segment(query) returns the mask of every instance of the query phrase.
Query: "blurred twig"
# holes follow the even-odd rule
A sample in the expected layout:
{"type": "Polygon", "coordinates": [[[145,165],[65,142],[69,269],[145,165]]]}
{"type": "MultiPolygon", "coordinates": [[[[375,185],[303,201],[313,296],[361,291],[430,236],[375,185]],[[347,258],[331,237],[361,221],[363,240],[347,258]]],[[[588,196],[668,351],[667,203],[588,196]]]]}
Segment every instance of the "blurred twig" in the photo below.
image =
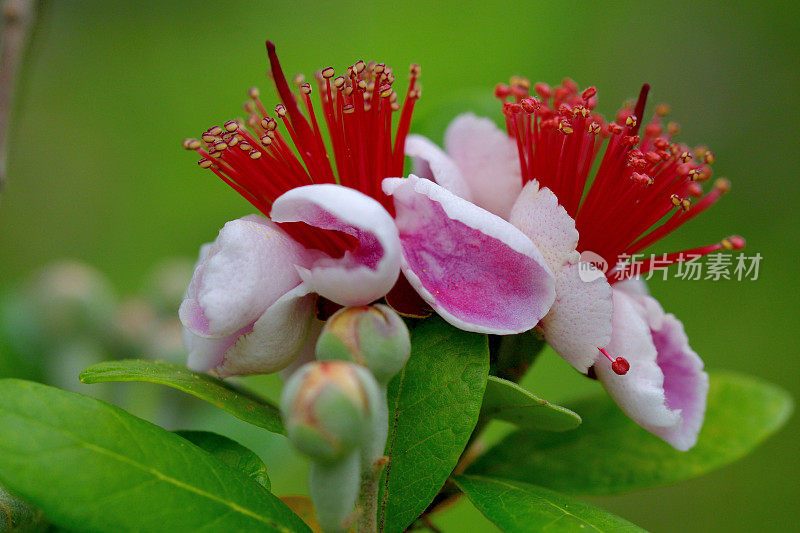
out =
{"type": "Polygon", "coordinates": [[[0,47],[0,193],[4,187],[6,176],[6,162],[10,117],[13,107],[13,101],[19,70],[33,20],[36,0],[4,0],[2,4],[2,43],[0,47]]]}

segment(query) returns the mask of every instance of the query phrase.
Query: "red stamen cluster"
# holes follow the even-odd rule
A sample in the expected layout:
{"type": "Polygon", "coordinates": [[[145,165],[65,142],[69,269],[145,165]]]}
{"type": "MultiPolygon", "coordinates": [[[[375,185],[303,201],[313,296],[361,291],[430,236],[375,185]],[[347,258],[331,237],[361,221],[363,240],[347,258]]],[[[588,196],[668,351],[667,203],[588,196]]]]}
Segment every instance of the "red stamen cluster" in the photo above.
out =
{"type": "MultiPolygon", "coordinates": [[[[408,133],[414,104],[421,94],[416,84],[421,71],[418,65],[411,65],[409,83],[402,109],[393,87],[394,77],[391,68],[381,63],[359,61],[347,69],[347,75],[336,77],[332,66],[315,73],[322,111],[333,156],[333,166],[311,99],[312,87],[300,76],[293,79],[300,96],[293,93],[279,63],[274,45],[268,41],[267,49],[272,75],[282,104],[276,105],[272,117],[261,101],[257,87],[249,90],[250,101],[243,106],[248,115],[247,121],[233,120],[209,129],[199,139],[186,139],[183,144],[186,149],[195,151],[203,158],[197,163],[203,168],[210,169],[267,216],[275,199],[292,188],[315,183],[335,183],[356,189],[380,202],[392,213],[393,207],[389,198],[380,191],[382,178],[403,176],[405,138],[408,133]],[[399,111],[400,115],[394,139],[392,135],[393,114],[399,111]],[[288,140],[280,132],[280,122],[288,134],[288,140]],[[305,114],[300,110],[299,100],[305,109],[305,114]]],[[[352,238],[338,232],[327,232],[298,223],[283,225],[299,242],[337,256],[352,246],[352,238]]]]}
{"type": "MultiPolygon", "coordinates": [[[[679,130],[678,124],[670,123],[665,130],[660,121],[669,111],[666,105],[659,105],[640,136],[640,128],[649,86],[644,84],[635,105],[627,105],[618,112],[615,122],[609,123],[593,111],[597,102],[597,91],[593,86],[580,92],[574,81],[567,79],[554,89],[540,82],[533,87],[536,96],[530,95],[530,82],[516,77],[510,85],[499,85],[494,93],[502,101],[508,134],[516,140],[524,183],[536,179],[542,186],[551,189],[575,222],[580,235],[578,251],[591,251],[601,256],[613,267],[623,258],[637,254],[704,211],[730,189],[730,183],[725,178],[717,179],[710,192],[704,194],[701,184],[711,179],[713,154],[704,147],[692,149],[671,139],[679,130]],[[596,165],[597,169],[592,179],[588,176],[596,165]],[[700,198],[693,204],[691,198],[700,198]]],[[[710,245],[627,265],[626,272],[637,274],[721,249],[742,249],[745,239],[735,236],[710,245]]],[[[607,273],[610,283],[626,278],[611,267],[607,273]]]]}

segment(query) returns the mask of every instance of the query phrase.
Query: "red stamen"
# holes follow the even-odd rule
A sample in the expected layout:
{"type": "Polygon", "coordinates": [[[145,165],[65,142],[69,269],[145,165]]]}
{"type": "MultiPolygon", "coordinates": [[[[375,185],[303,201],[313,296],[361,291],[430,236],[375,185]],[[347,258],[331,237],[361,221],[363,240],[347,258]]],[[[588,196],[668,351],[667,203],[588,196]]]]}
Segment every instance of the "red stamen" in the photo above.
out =
{"type": "MultiPolygon", "coordinates": [[[[246,126],[236,121],[227,121],[223,127],[215,126],[203,133],[200,140],[188,139],[183,142],[185,148],[201,155],[200,166],[212,171],[267,216],[275,199],[292,188],[313,183],[336,183],[356,189],[372,197],[393,214],[393,202],[380,190],[383,178],[402,176],[405,140],[409,130],[414,103],[420,94],[416,84],[420,71],[418,65],[412,65],[406,99],[401,108],[392,86],[394,79],[391,69],[383,64],[358,62],[348,69],[347,76],[335,77],[334,69],[329,67],[317,74],[320,103],[333,157],[329,157],[322,131],[311,100],[311,86],[300,76],[293,79],[303,101],[304,115],[282,69],[273,44],[267,40],[266,46],[272,74],[281,103],[274,109],[278,119],[270,117],[256,87],[248,91],[251,101],[244,105],[248,115],[246,126]],[[394,111],[401,111],[394,139],[391,132],[394,111]],[[283,124],[287,138],[278,131],[279,122],[283,124]]],[[[337,257],[358,244],[352,236],[338,232],[320,230],[301,223],[282,224],[293,237],[308,246],[318,249],[337,257]]]]}
{"type": "Polygon", "coordinates": [[[650,85],[642,85],[636,103],[620,110],[616,122],[608,123],[600,116],[590,111],[596,106],[597,92],[593,86],[580,93],[573,80],[565,80],[558,88],[536,83],[534,91],[542,101],[527,96],[528,83],[514,77],[510,86],[498,85],[494,94],[502,101],[508,134],[516,140],[523,183],[535,179],[554,193],[569,215],[574,218],[579,235],[578,251],[593,251],[612,265],[650,246],[698,215],[716,202],[731,187],[727,180],[718,180],[712,190],[704,195],[701,184],[710,178],[714,155],[703,146],[691,151],[688,146],[669,142],[680,128],[670,123],[664,136],[660,121],[669,111],[665,105],[658,105],[649,125],[643,119],[650,85]],[[643,123],[647,124],[642,138],[638,134],[643,123]],[[593,168],[598,168],[592,178],[589,174],[593,168]],[[693,205],[690,198],[699,198],[693,205]],[[512,96],[517,102],[508,102],[512,96]]]}
{"type": "Polygon", "coordinates": [[[611,363],[611,367],[614,372],[619,375],[624,375],[628,372],[630,368],[630,364],[625,358],[621,357],[614,358],[603,348],[597,348],[611,363]]]}

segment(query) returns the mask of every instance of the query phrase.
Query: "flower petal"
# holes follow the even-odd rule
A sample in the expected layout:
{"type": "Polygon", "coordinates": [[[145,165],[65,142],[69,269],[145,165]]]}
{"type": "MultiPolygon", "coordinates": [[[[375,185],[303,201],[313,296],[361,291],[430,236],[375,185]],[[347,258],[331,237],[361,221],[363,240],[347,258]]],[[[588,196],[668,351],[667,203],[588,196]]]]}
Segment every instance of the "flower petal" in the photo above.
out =
{"type": "Polygon", "coordinates": [[[564,264],[576,262],[578,255],[576,251],[579,235],[575,227],[575,222],[558,202],[557,197],[547,188],[540,188],[538,182],[533,180],[524,187],[512,209],[509,220],[536,244],[553,272],[559,270],[564,264]]]}
{"type": "Polygon", "coordinates": [[[631,295],[648,296],[650,293],[646,283],[640,276],[633,276],[617,282],[613,286],[615,290],[621,290],[631,295]]]}
{"type": "Polygon", "coordinates": [[[507,220],[512,207],[522,188],[522,182],[517,149],[514,141],[488,118],[478,117],[471,113],[459,115],[449,126],[445,134],[445,150],[458,167],[472,194],[472,201],[477,205],[507,220]]]}
{"type": "Polygon", "coordinates": [[[535,245],[508,222],[458,197],[432,182],[412,175],[408,178],[390,178],[383,181],[383,190],[393,197],[397,214],[396,221],[402,243],[404,266],[403,271],[409,282],[417,291],[445,320],[464,330],[500,334],[518,333],[532,329],[546,313],[555,297],[553,276],[535,245]]]}
{"type": "Polygon", "coordinates": [[[611,396],[625,413],[637,423],[652,432],[656,430],[673,426],[679,423],[679,415],[666,407],[663,383],[664,376],[657,364],[657,353],[642,307],[622,291],[613,291],[614,314],[612,324],[612,338],[606,348],[612,357],[623,356],[630,364],[630,370],[624,375],[620,376],[614,373],[609,362],[603,358],[599,359],[595,369],[597,376],[611,396]]]}
{"type": "Polygon", "coordinates": [[[316,318],[312,318],[309,328],[307,339],[304,345],[298,353],[295,359],[286,367],[280,371],[280,376],[285,383],[299,368],[308,363],[316,360],[316,347],[317,341],[324,327],[325,322],[316,318]]]}
{"type": "Polygon", "coordinates": [[[184,345],[188,353],[187,367],[191,370],[199,372],[207,372],[212,370],[222,362],[224,355],[235,343],[239,336],[251,332],[254,324],[250,323],[240,330],[226,337],[218,338],[209,338],[196,335],[186,328],[183,328],[183,337],[184,345]]]}
{"type": "Polygon", "coordinates": [[[703,369],[703,362],[689,346],[682,324],[672,314],[665,314],[656,301],[648,296],[631,296],[621,291],[614,290],[615,311],[612,340],[607,349],[611,354],[626,357],[630,364],[630,371],[624,376],[615,375],[607,362],[598,364],[596,368],[598,377],[626,414],[643,427],[679,450],[685,451],[694,446],[704,419],[709,380],[703,369]]]}
{"type": "Polygon", "coordinates": [[[301,279],[295,268],[295,264],[304,262],[307,255],[305,249],[269,220],[256,214],[226,223],[213,244],[204,247],[179,312],[180,318],[185,327],[198,336],[221,339],[229,336],[256,320],[280,296],[300,283],[301,279]]]}
{"type": "Polygon", "coordinates": [[[252,330],[239,337],[223,357],[215,370],[221,378],[234,375],[261,374],[272,373],[281,370],[293,362],[306,343],[314,314],[316,297],[308,286],[302,284],[284,295],[265,311],[263,315],[253,324],[252,330]]]}
{"type": "Polygon", "coordinates": [[[275,222],[303,222],[316,227],[344,232],[356,238],[359,244],[357,249],[345,252],[343,257],[336,259],[326,256],[319,258],[308,268],[298,265],[298,271],[304,282],[315,292],[341,305],[350,306],[367,304],[385,295],[398,279],[401,259],[401,252],[397,229],[391,216],[377,201],[353,189],[333,184],[320,184],[300,187],[286,192],[274,202],[270,217],[275,222]]]}
{"type": "Polygon", "coordinates": [[[465,200],[472,201],[472,195],[469,186],[465,180],[460,169],[452,159],[434,143],[425,137],[415,134],[407,136],[405,147],[405,155],[412,158],[413,172],[420,177],[433,180],[441,186],[465,200]]]}
{"type": "Polygon", "coordinates": [[[606,346],[610,340],[612,327],[612,290],[602,273],[597,277],[582,278],[581,268],[595,269],[590,264],[567,265],[557,271],[555,281],[556,298],[549,312],[542,320],[545,339],[557,353],[582,373],[586,373],[596,360],[598,353],[598,348],[606,346]],[[587,282],[582,279],[592,279],[587,282]]]}

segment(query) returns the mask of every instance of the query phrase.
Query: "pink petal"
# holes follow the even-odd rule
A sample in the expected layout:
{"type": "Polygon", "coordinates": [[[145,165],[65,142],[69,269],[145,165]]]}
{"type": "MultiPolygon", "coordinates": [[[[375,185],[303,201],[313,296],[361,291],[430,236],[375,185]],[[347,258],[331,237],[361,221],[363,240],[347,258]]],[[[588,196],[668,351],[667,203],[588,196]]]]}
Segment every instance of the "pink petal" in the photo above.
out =
{"type": "MultiPolygon", "coordinates": [[[[601,275],[591,281],[584,281],[579,274],[580,265],[569,265],[557,271],[555,281],[556,298],[549,312],[542,320],[542,327],[545,338],[553,349],[580,372],[585,373],[595,363],[600,347],[605,347],[611,338],[612,304],[612,291],[605,277],[601,275]]],[[[583,268],[594,268],[589,265],[583,268]]]]}
{"type": "Polygon", "coordinates": [[[452,159],[434,143],[420,135],[412,134],[407,137],[405,147],[405,155],[412,158],[413,172],[420,177],[433,180],[438,184],[461,198],[471,201],[472,197],[469,186],[465,180],[460,169],[452,159]]]}
{"type": "Polygon", "coordinates": [[[221,229],[215,243],[204,247],[179,312],[180,318],[185,327],[198,336],[212,338],[226,338],[255,321],[281,295],[299,284],[301,280],[294,265],[306,261],[307,254],[305,249],[269,220],[257,215],[251,215],[228,223],[221,229]]]}
{"type": "Polygon", "coordinates": [[[360,246],[337,259],[326,256],[314,260],[308,268],[298,266],[298,270],[304,282],[315,292],[341,305],[350,306],[367,304],[385,295],[392,287],[399,276],[401,253],[397,229],[391,216],[377,201],[353,189],[333,184],[321,184],[304,186],[290,190],[275,200],[270,216],[274,222],[303,222],[316,227],[344,232],[356,238],[360,246]]]}
{"type": "Polygon", "coordinates": [[[557,197],[547,188],[539,188],[538,182],[534,180],[528,183],[523,189],[511,211],[510,222],[517,227],[536,244],[553,272],[559,270],[563,265],[577,261],[576,247],[578,243],[579,234],[575,227],[575,222],[558,202],[557,197]]]}
{"type": "Polygon", "coordinates": [[[316,297],[304,283],[280,297],[252,326],[252,330],[239,337],[225,353],[215,370],[221,378],[233,375],[266,374],[281,370],[293,362],[306,343],[311,324],[314,317],[316,297]]]}
{"type": "Polygon", "coordinates": [[[596,367],[598,377],[624,412],[640,425],[683,452],[694,446],[704,418],[709,377],[703,370],[703,362],[690,347],[682,325],[674,316],[665,314],[656,301],[649,296],[631,296],[622,291],[614,290],[614,315],[612,340],[607,349],[614,356],[625,356],[630,364],[630,371],[624,376],[615,375],[607,361],[599,361],[596,367]]]}
{"type": "Polygon", "coordinates": [[[472,199],[475,204],[507,220],[512,207],[522,188],[522,181],[516,144],[489,119],[478,117],[471,113],[459,115],[450,125],[445,134],[445,150],[459,168],[472,194],[472,199]]]}
{"type": "Polygon", "coordinates": [[[404,264],[403,271],[409,282],[418,292],[443,318],[461,329],[485,333],[508,334],[523,332],[533,328],[548,310],[555,297],[553,276],[535,245],[518,230],[502,219],[458,197],[432,182],[412,175],[408,178],[390,178],[383,181],[383,190],[393,197],[397,213],[396,220],[402,244],[404,264]]]}

